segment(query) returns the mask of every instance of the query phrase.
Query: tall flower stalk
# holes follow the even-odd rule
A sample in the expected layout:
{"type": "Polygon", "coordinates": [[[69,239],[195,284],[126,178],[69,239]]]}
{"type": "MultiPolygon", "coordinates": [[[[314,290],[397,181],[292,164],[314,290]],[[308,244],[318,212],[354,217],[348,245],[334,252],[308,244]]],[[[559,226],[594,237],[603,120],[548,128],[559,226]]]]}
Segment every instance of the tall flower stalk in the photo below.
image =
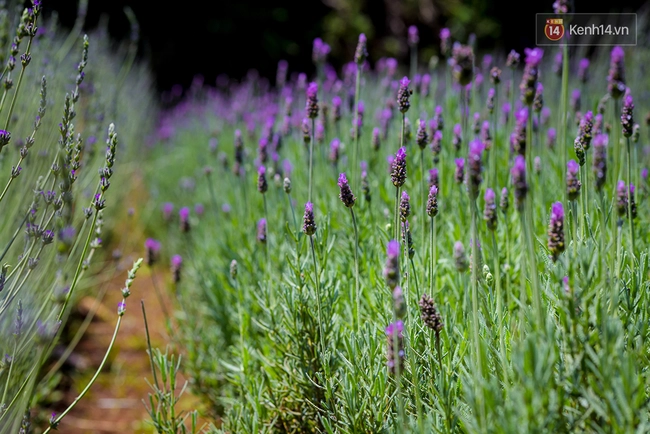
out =
{"type": "Polygon", "coordinates": [[[319,109],[317,96],[318,90],[318,84],[312,81],[307,88],[307,95],[306,108],[307,116],[311,121],[311,139],[309,145],[309,186],[308,201],[312,202],[312,193],[313,161],[313,148],[315,140],[315,120],[318,116],[319,109]]]}
{"type": "Polygon", "coordinates": [[[354,231],[354,251],[355,273],[355,322],[357,333],[360,328],[360,300],[359,267],[359,261],[358,257],[359,243],[357,223],[353,207],[355,203],[356,199],[351,190],[345,173],[340,173],[338,180],[338,184],[340,191],[339,197],[345,206],[350,210],[354,231]]]}
{"type": "MultiPolygon", "coordinates": [[[[630,137],[632,136],[634,127],[633,111],[634,109],[633,97],[628,93],[624,98],[621,116],[622,134],[626,138],[627,156],[627,177],[629,188],[627,188],[627,198],[628,204],[632,204],[631,193],[632,195],[631,187],[633,184],[632,174],[633,163],[630,137]]],[[[634,220],[631,212],[627,213],[629,226],[631,247],[631,252],[634,257],[635,254],[635,243],[634,220]]]]}
{"type": "MultiPolygon", "coordinates": [[[[354,145],[354,152],[355,158],[354,163],[354,167],[358,167],[360,159],[359,143],[359,131],[355,131],[359,126],[358,118],[359,114],[360,86],[362,67],[368,55],[367,48],[367,38],[362,32],[359,36],[354,58],[356,66],[355,95],[354,127],[355,128],[354,145]]],[[[355,176],[355,189],[358,190],[360,178],[355,176]]]]}

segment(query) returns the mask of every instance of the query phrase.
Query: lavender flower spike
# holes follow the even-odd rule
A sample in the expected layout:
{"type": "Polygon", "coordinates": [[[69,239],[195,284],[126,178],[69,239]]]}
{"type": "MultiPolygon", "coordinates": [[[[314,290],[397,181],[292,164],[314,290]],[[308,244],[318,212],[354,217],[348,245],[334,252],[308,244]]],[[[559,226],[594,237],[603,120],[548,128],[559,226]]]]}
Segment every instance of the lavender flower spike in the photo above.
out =
{"type": "Polygon", "coordinates": [[[620,98],[624,93],[626,88],[625,81],[624,50],[620,46],[616,46],[611,50],[610,61],[610,66],[608,74],[608,89],[609,95],[615,99],[620,98]]]}
{"type": "Polygon", "coordinates": [[[404,147],[401,147],[397,152],[391,164],[391,181],[395,187],[401,187],[405,182],[407,177],[406,166],[406,151],[404,147]]]}
{"type": "Polygon", "coordinates": [[[400,216],[400,220],[405,223],[410,215],[411,208],[410,205],[410,198],[406,191],[403,191],[402,193],[400,202],[399,206],[400,216]]]}
{"type": "Polygon", "coordinates": [[[265,218],[263,218],[258,221],[257,228],[257,241],[263,244],[267,243],[267,222],[265,218]]]}
{"type": "Polygon", "coordinates": [[[475,140],[471,142],[470,141],[468,159],[468,186],[471,199],[476,199],[482,180],[482,156],[485,146],[481,140],[475,140]]]}
{"type": "Polygon", "coordinates": [[[634,105],[632,96],[630,94],[626,94],[623,100],[623,103],[621,117],[621,121],[622,129],[624,137],[631,137],[633,133],[634,125],[633,113],[634,105]]]}
{"type": "Polygon", "coordinates": [[[399,265],[400,247],[399,243],[395,240],[390,240],[387,246],[387,259],[383,274],[386,281],[387,286],[392,290],[399,284],[399,265]]]}
{"type": "Polygon", "coordinates": [[[524,157],[520,155],[517,155],[513,166],[511,170],[512,184],[514,188],[514,193],[516,201],[516,204],[518,211],[522,212],[523,210],[524,201],[528,191],[528,186],[526,180],[526,165],[524,157]]]}
{"type": "Polygon", "coordinates": [[[310,202],[305,203],[305,208],[303,222],[303,231],[306,235],[310,236],[315,234],[317,227],[315,223],[313,208],[313,204],[310,202]]]}
{"type": "Polygon", "coordinates": [[[403,371],[402,367],[405,354],[404,347],[404,338],[403,334],[404,330],[404,323],[400,320],[396,321],[396,322],[389,324],[385,331],[387,338],[387,366],[390,372],[393,376],[398,370],[403,371]],[[395,363],[397,359],[398,367],[395,363]],[[397,347],[394,346],[397,341],[397,347]]]}
{"type": "Polygon", "coordinates": [[[425,326],[431,329],[436,333],[436,337],[438,337],[440,332],[444,328],[444,323],[441,316],[438,311],[434,301],[428,294],[424,293],[420,299],[419,304],[421,315],[421,319],[425,326]]]}
{"type": "Polygon", "coordinates": [[[426,209],[427,214],[432,218],[438,214],[438,206],[437,199],[438,189],[436,185],[431,185],[428,197],[426,209]]]}
{"type": "Polygon", "coordinates": [[[455,165],[456,165],[454,177],[456,183],[459,184],[463,183],[465,175],[465,160],[462,158],[459,158],[455,159],[455,165]]]}
{"type": "Polygon", "coordinates": [[[497,225],[496,198],[495,192],[491,188],[487,188],[484,197],[485,203],[484,214],[484,218],[487,224],[488,229],[492,231],[496,229],[497,225]]]}
{"type": "Polygon", "coordinates": [[[424,150],[429,140],[429,139],[426,127],[426,121],[421,119],[418,124],[416,135],[416,142],[420,149],[424,150]]]}
{"type": "Polygon", "coordinates": [[[581,181],[578,179],[579,165],[575,160],[570,160],[567,164],[566,182],[567,194],[568,200],[573,201],[577,200],[579,196],[581,187],[581,181]]]}
{"type": "Polygon", "coordinates": [[[317,96],[318,90],[318,84],[312,81],[308,86],[306,91],[307,99],[306,104],[306,108],[307,118],[314,119],[318,117],[319,109],[317,96]]]}
{"type": "Polygon", "coordinates": [[[608,136],[605,134],[599,134],[594,137],[593,143],[594,151],[593,165],[592,167],[594,175],[596,191],[601,191],[606,180],[607,170],[607,152],[608,136]]]}
{"type": "Polygon", "coordinates": [[[340,173],[338,180],[338,184],[340,191],[339,197],[346,207],[351,208],[353,207],[356,200],[356,198],[353,194],[350,187],[345,173],[340,173]]]}
{"type": "Polygon", "coordinates": [[[182,257],[179,255],[174,255],[171,259],[171,270],[174,284],[175,283],[179,283],[181,279],[182,257]]]}
{"type": "Polygon", "coordinates": [[[617,199],[616,203],[617,211],[619,217],[623,217],[627,215],[628,211],[628,205],[627,190],[625,182],[619,179],[617,186],[616,195],[617,199]]]}
{"type": "Polygon", "coordinates": [[[266,170],[265,166],[262,165],[258,167],[258,175],[257,188],[259,192],[263,194],[267,192],[268,188],[268,184],[266,178],[266,170]]]}
{"type": "Polygon", "coordinates": [[[401,113],[405,113],[409,110],[410,106],[410,97],[413,91],[409,87],[410,81],[407,77],[403,77],[399,83],[399,87],[397,97],[397,102],[399,109],[401,113]]]}
{"type": "Polygon", "coordinates": [[[564,233],[564,218],[565,216],[562,202],[555,202],[552,206],[548,232],[548,248],[551,254],[551,259],[556,262],[560,254],[565,250],[564,233]]]}
{"type": "Polygon", "coordinates": [[[417,27],[413,25],[409,27],[408,32],[408,42],[410,46],[414,46],[418,44],[419,40],[419,36],[417,27]]]}
{"type": "Polygon", "coordinates": [[[190,211],[188,207],[184,207],[179,210],[180,225],[181,231],[182,232],[184,233],[189,232],[190,228],[189,219],[189,215],[190,211]]]}
{"type": "Polygon", "coordinates": [[[368,56],[367,47],[367,39],[365,34],[361,33],[358,39],[358,43],[356,48],[354,60],[357,65],[362,65],[368,56]]]}

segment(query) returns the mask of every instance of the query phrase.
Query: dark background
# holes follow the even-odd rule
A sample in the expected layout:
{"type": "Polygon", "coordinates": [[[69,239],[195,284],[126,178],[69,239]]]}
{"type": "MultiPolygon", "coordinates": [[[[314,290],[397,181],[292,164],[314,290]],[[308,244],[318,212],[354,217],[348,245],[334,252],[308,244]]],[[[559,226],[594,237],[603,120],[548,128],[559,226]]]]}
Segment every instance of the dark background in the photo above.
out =
{"type": "MultiPolygon", "coordinates": [[[[239,79],[252,69],[273,80],[279,59],[287,59],[291,71],[302,71],[312,74],[315,69],[311,59],[312,41],[319,36],[333,48],[328,59],[336,68],[351,60],[359,33],[364,32],[369,38],[370,62],[387,55],[395,57],[404,65],[408,65],[407,27],[416,24],[420,33],[420,61],[425,62],[438,52],[440,27],[450,27],[453,39],[466,42],[470,33],[476,33],[478,49],[522,50],[534,44],[534,13],[552,12],[552,1],[423,0],[243,0],[187,2],[153,2],[149,0],[90,0],[85,27],[89,29],[96,27],[102,15],[108,18],[109,32],[116,43],[129,37],[130,24],[123,10],[126,5],[133,10],[140,26],[139,54],[152,65],[158,91],[163,92],[178,84],[186,89],[197,74],[203,76],[206,84],[214,84],[217,76],[223,73],[239,79]]],[[[612,2],[574,1],[575,12],[636,12],[647,2],[638,0],[612,2]]],[[[72,28],[77,14],[77,0],[43,0],[44,11],[47,16],[55,9],[63,26],[72,28]]]]}

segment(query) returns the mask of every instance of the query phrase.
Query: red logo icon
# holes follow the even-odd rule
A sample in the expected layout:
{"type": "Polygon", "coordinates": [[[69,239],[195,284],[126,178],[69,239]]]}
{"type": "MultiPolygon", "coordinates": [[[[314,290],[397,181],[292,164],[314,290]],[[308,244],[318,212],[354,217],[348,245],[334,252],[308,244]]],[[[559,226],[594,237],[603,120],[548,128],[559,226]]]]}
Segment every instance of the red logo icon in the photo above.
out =
{"type": "Polygon", "coordinates": [[[559,18],[554,19],[547,19],[546,24],[544,29],[544,33],[547,38],[552,41],[559,41],[564,35],[565,29],[564,31],[563,19],[559,18]]]}

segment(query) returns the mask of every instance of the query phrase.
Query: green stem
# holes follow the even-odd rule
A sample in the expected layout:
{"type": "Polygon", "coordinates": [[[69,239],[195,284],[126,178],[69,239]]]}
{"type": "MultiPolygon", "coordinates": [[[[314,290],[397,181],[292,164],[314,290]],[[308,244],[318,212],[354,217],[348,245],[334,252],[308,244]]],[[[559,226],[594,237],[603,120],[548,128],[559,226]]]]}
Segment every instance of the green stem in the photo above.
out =
{"type": "Polygon", "coordinates": [[[315,119],[312,118],[311,129],[311,138],[309,146],[309,186],[308,201],[312,203],[312,185],[313,163],[313,149],[315,138],[315,119]]]}
{"type": "Polygon", "coordinates": [[[394,215],[395,219],[395,227],[393,232],[394,236],[394,238],[398,243],[400,242],[399,231],[399,226],[400,228],[399,221],[400,221],[399,214],[399,201],[400,187],[396,187],[395,211],[394,215]]]}
{"type": "Polygon", "coordinates": [[[354,143],[354,154],[355,152],[354,165],[355,163],[354,169],[357,174],[354,178],[355,182],[355,191],[359,191],[360,182],[360,177],[359,166],[360,162],[359,137],[359,132],[357,131],[358,125],[358,110],[360,95],[361,65],[357,65],[356,75],[355,90],[355,102],[354,123],[353,127],[355,132],[354,143]]]}
{"type": "Polygon", "coordinates": [[[353,224],[355,237],[354,243],[354,247],[355,255],[354,253],[355,267],[355,290],[356,306],[355,315],[356,329],[358,333],[360,329],[360,295],[359,272],[359,261],[358,256],[359,244],[358,229],[355,214],[352,208],[350,208],[351,215],[353,224]]]}
{"type": "Polygon", "coordinates": [[[430,218],[430,247],[431,251],[430,262],[430,272],[429,276],[430,296],[433,297],[434,279],[434,269],[436,261],[436,245],[435,241],[436,235],[435,226],[435,222],[434,218],[430,218]]]}
{"type": "Polygon", "coordinates": [[[627,173],[628,185],[627,190],[628,212],[628,223],[630,234],[631,248],[632,260],[635,256],[635,242],[634,221],[631,210],[632,200],[631,195],[632,175],[632,163],[633,165],[631,146],[630,139],[631,138],[627,137],[627,173]]]}
{"type": "MultiPolygon", "coordinates": [[[[567,163],[567,142],[568,126],[567,117],[568,95],[569,67],[568,50],[568,45],[563,43],[562,72],[561,95],[561,110],[560,114],[561,118],[560,124],[561,132],[560,140],[561,138],[560,150],[562,157],[562,167],[563,179],[566,179],[567,163]]],[[[565,203],[567,199],[566,192],[565,192],[565,203]]]]}
{"type": "Polygon", "coordinates": [[[495,282],[496,284],[497,311],[498,321],[499,344],[501,355],[502,369],[504,377],[507,379],[506,348],[505,345],[505,335],[503,327],[503,297],[501,283],[501,274],[499,260],[498,244],[496,238],[495,231],[491,231],[492,235],[493,254],[495,282]]]}
{"type": "Polygon", "coordinates": [[[316,295],[318,314],[319,330],[321,350],[323,357],[325,354],[325,348],[323,326],[323,322],[321,300],[320,286],[316,255],[314,245],[313,239],[313,235],[309,236],[311,248],[314,267],[314,278],[316,290],[316,295]]]}

